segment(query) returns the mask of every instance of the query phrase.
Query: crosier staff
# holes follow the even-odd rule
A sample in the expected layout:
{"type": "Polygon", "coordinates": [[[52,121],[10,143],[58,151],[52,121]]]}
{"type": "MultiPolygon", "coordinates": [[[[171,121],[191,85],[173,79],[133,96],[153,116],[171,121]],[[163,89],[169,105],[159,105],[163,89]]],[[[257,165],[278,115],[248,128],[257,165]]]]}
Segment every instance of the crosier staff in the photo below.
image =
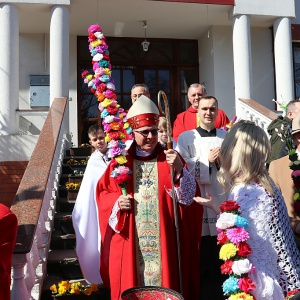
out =
{"type": "MultiPolygon", "coordinates": [[[[177,244],[178,269],[179,275],[179,290],[181,294],[183,293],[182,286],[181,262],[180,242],[179,229],[178,217],[177,196],[175,190],[173,179],[174,177],[174,173],[173,168],[174,167],[170,166],[170,171],[172,187],[172,197],[173,201],[174,217],[176,234],[177,244]]],[[[172,139],[171,134],[171,126],[169,109],[168,100],[166,95],[164,91],[159,91],[158,96],[158,107],[160,111],[163,115],[165,115],[167,122],[167,149],[172,149],[173,147],[172,139]],[[161,98],[163,99],[164,105],[164,111],[161,104],[161,98]]]]}

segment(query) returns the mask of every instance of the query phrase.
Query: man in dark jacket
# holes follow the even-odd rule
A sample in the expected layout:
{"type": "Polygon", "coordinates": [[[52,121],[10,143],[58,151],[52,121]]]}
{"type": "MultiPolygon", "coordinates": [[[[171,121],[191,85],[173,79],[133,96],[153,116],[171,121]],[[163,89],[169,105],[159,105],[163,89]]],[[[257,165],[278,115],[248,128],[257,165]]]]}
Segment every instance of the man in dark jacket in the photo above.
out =
{"type": "Polygon", "coordinates": [[[277,117],[276,119],[271,122],[267,129],[268,132],[270,136],[271,150],[270,156],[267,162],[267,166],[274,160],[282,157],[288,154],[287,152],[287,148],[285,142],[286,141],[282,141],[276,130],[277,128],[280,132],[282,127],[285,131],[289,125],[291,128],[293,118],[297,115],[300,115],[300,101],[298,98],[297,100],[293,100],[289,102],[286,108],[286,115],[285,117],[281,116],[277,117]]]}

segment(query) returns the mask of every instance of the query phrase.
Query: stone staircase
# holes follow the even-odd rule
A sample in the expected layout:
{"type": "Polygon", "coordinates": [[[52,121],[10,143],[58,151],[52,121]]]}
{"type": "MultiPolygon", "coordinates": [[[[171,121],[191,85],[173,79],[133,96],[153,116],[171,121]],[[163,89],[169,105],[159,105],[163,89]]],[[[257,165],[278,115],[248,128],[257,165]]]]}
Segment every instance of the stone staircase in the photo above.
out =
{"type": "MultiPolygon", "coordinates": [[[[82,181],[82,176],[87,165],[83,163],[77,165],[77,162],[84,162],[91,152],[86,148],[75,148],[67,151],[63,161],[62,172],[59,187],[59,193],[56,205],[56,211],[54,221],[54,228],[52,233],[47,265],[47,277],[43,285],[43,290],[41,296],[41,300],[53,300],[53,296],[51,295],[50,286],[64,280],[79,281],[86,285],[86,283],[83,278],[76,254],[75,248],[76,246],[76,239],[72,223],[72,213],[78,192],[78,190],[67,190],[66,185],[67,182],[72,182],[77,184],[82,181]]],[[[99,286],[99,292],[90,296],[80,295],[61,297],[55,297],[58,299],[93,299],[110,300],[109,291],[103,286],[99,286]]]]}

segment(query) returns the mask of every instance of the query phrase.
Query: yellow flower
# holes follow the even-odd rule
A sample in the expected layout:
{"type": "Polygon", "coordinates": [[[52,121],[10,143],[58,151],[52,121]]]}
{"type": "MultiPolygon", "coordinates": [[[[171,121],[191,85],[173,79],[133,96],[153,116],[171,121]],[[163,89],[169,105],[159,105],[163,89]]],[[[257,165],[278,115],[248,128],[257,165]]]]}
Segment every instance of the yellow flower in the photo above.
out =
{"type": "Polygon", "coordinates": [[[229,300],[252,300],[254,299],[252,295],[242,292],[240,293],[239,293],[232,295],[227,299],[229,300]]]}
{"type": "Polygon", "coordinates": [[[77,287],[73,287],[75,288],[71,288],[70,293],[73,294],[80,294],[80,289],[77,287]]]}
{"type": "Polygon", "coordinates": [[[90,296],[92,292],[92,288],[90,287],[86,287],[84,291],[84,294],[89,296],[89,294],[90,296]]]}
{"type": "Polygon", "coordinates": [[[238,250],[237,246],[231,243],[227,243],[229,244],[225,244],[221,247],[219,255],[219,258],[225,261],[225,260],[230,259],[230,258],[235,256],[238,250]]]}
{"type": "Polygon", "coordinates": [[[96,40],[92,42],[91,41],[91,46],[94,48],[102,44],[102,41],[99,39],[96,40]]]}
{"type": "Polygon", "coordinates": [[[93,292],[97,292],[98,290],[98,285],[96,284],[91,284],[92,293],[93,292]]]}
{"type": "Polygon", "coordinates": [[[86,78],[88,81],[92,80],[93,76],[94,75],[88,74],[90,75],[86,76],[86,78]]]}
{"type": "Polygon", "coordinates": [[[112,104],[112,100],[107,98],[105,98],[101,104],[103,108],[104,107],[105,108],[112,104]]]}
{"type": "Polygon", "coordinates": [[[105,139],[106,144],[107,143],[111,141],[110,137],[106,134],[105,139]]]}
{"type": "Polygon", "coordinates": [[[105,70],[105,74],[109,75],[110,77],[111,75],[111,70],[108,68],[103,69],[105,70]]]}
{"type": "Polygon", "coordinates": [[[57,293],[57,288],[55,284],[53,284],[50,288],[50,289],[53,293],[57,293]]]}
{"type": "Polygon", "coordinates": [[[294,202],[295,201],[299,199],[300,194],[299,193],[295,193],[293,197],[294,202]]]}
{"type": "Polygon", "coordinates": [[[115,158],[118,164],[122,165],[126,163],[127,161],[126,157],[124,156],[118,156],[115,158]]]}
{"type": "Polygon", "coordinates": [[[58,291],[58,293],[62,295],[66,294],[66,293],[68,289],[67,290],[66,286],[59,286],[58,291]]]}
{"type": "Polygon", "coordinates": [[[130,127],[128,126],[130,126],[128,122],[125,122],[123,126],[125,130],[126,129],[130,127]]]}

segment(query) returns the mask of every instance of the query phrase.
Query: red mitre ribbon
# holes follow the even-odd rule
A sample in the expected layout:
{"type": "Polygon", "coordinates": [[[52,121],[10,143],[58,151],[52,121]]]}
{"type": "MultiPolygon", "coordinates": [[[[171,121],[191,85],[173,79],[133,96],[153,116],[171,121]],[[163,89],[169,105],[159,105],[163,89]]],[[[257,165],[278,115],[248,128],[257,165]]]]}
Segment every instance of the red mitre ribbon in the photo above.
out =
{"type": "Polygon", "coordinates": [[[145,126],[154,125],[158,125],[158,117],[160,117],[156,114],[151,113],[147,113],[145,114],[141,114],[128,119],[127,121],[128,121],[132,129],[136,129],[145,126]]]}

